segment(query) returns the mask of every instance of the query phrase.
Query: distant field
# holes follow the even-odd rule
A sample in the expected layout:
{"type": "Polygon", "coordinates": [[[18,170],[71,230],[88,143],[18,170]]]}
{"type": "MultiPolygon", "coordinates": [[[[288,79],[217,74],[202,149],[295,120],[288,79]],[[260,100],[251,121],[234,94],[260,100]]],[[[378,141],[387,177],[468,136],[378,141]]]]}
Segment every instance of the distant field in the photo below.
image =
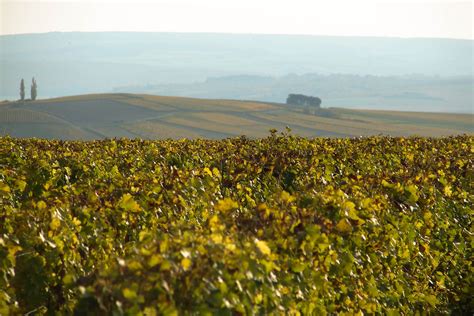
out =
{"type": "Polygon", "coordinates": [[[270,129],[284,130],[287,125],[294,134],[309,137],[321,136],[328,137],[352,137],[384,134],[395,136],[417,135],[422,136],[442,136],[474,133],[474,116],[470,114],[455,114],[364,110],[351,110],[339,108],[326,109],[318,115],[307,114],[300,108],[283,104],[246,101],[220,100],[129,94],[93,94],[43,100],[32,102],[8,102],[0,103],[0,134],[16,137],[35,137],[65,139],[95,139],[121,137],[150,139],[209,138],[216,139],[244,135],[251,137],[263,137],[268,135],[270,129]]]}

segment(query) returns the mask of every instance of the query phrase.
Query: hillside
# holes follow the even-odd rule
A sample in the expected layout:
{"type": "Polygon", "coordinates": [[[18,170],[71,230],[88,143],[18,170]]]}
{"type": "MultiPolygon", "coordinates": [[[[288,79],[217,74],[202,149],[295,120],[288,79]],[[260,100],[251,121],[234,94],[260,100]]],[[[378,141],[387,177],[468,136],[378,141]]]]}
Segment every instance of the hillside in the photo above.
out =
{"type": "Polygon", "coordinates": [[[442,136],[467,133],[474,134],[473,115],[365,110],[351,110],[339,108],[323,109],[315,115],[304,113],[303,108],[276,103],[267,103],[251,101],[216,100],[161,96],[126,94],[94,94],[25,102],[5,102],[0,104],[0,134],[16,137],[37,137],[55,139],[96,139],[120,137],[152,139],[207,138],[217,139],[243,135],[250,137],[263,137],[268,135],[270,129],[284,130],[287,125],[292,129],[292,133],[306,137],[323,136],[332,137],[365,136],[383,134],[397,136],[403,135],[442,136]]]}

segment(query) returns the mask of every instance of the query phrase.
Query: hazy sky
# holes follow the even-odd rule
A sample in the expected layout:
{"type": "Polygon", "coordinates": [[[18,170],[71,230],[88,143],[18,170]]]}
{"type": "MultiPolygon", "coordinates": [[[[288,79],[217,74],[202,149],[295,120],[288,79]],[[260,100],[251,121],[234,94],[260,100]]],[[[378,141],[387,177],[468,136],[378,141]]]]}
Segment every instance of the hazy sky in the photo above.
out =
{"type": "Polygon", "coordinates": [[[0,0],[0,34],[32,33],[58,31],[131,31],[204,32],[335,35],[418,37],[439,37],[473,39],[473,0],[349,0],[217,0],[173,0],[139,1],[102,0],[98,1],[86,0],[58,0],[54,1],[32,0],[28,1],[14,0],[0,0]]]}

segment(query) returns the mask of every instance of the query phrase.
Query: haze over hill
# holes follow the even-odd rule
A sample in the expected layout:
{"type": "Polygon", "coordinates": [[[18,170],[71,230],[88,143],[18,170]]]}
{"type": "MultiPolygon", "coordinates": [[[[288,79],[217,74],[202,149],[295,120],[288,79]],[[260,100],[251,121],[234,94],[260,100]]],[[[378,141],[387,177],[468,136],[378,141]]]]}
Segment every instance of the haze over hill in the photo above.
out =
{"type": "Polygon", "coordinates": [[[394,109],[397,104],[411,109],[418,100],[422,107],[414,109],[426,111],[470,112],[472,105],[472,54],[474,45],[472,40],[379,38],[373,37],[337,37],[282,35],[211,34],[169,33],[108,33],[55,33],[0,36],[0,97],[12,99],[17,98],[20,78],[28,79],[34,76],[38,79],[39,97],[58,96],[87,93],[118,92],[161,93],[212,98],[236,98],[283,102],[282,96],[290,92],[310,92],[316,95],[322,94],[328,106],[344,106],[358,108],[394,109]],[[412,79],[405,76],[411,73],[429,77],[415,87],[411,87],[412,79]],[[232,89],[218,87],[228,85],[228,76],[232,76],[232,89]],[[263,77],[272,77],[270,84],[258,82],[263,77]],[[346,74],[346,77],[321,77],[329,74],[346,74]],[[427,100],[433,101],[433,108],[421,104],[427,100]],[[371,79],[355,77],[367,75],[378,76],[371,79]],[[378,77],[398,76],[390,79],[378,77]],[[361,85],[364,89],[361,95],[361,85]]]}
{"type": "Polygon", "coordinates": [[[115,92],[125,91],[133,93],[140,93],[205,98],[252,100],[275,102],[281,102],[286,99],[287,95],[296,91],[309,95],[316,95],[322,98],[324,107],[341,107],[359,109],[380,109],[398,111],[410,111],[472,113],[474,104],[473,97],[474,78],[470,76],[442,78],[434,76],[419,76],[421,75],[383,77],[379,76],[367,76],[334,74],[330,75],[309,74],[299,75],[293,74],[280,77],[243,75],[237,76],[213,77],[201,82],[178,84],[168,84],[127,86],[114,89],[115,92]]]}

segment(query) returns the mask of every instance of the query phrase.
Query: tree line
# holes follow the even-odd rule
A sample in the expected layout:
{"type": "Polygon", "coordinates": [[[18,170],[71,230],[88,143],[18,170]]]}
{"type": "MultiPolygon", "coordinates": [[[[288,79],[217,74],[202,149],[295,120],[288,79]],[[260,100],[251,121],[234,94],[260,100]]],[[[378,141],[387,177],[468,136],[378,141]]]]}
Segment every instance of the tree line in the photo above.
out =
{"type": "MultiPolygon", "coordinates": [[[[37,84],[35,79],[33,76],[32,81],[30,91],[31,100],[36,100],[37,96],[37,84]]],[[[25,87],[24,80],[22,77],[20,84],[20,100],[23,101],[25,100],[25,87]]]]}

